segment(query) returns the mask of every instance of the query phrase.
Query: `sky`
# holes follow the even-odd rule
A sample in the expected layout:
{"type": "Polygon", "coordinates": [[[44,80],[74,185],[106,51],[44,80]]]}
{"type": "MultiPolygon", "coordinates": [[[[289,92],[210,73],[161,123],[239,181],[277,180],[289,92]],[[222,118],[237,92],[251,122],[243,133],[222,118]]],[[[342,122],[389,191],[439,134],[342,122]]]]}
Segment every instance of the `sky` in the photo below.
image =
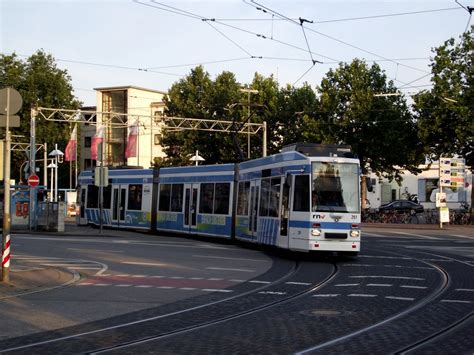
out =
{"type": "Polygon", "coordinates": [[[174,83],[183,78],[197,65],[201,64],[213,79],[224,71],[234,72],[238,82],[244,85],[251,82],[256,72],[267,77],[271,75],[283,86],[289,84],[300,86],[305,82],[316,88],[329,70],[337,68],[340,62],[350,63],[354,58],[365,59],[370,66],[375,62],[384,70],[388,78],[407,96],[430,87],[430,60],[433,56],[433,48],[440,46],[451,37],[457,39],[474,22],[465,8],[474,6],[474,0],[401,0],[397,1],[313,0],[220,0],[208,1],[186,0],[178,1],[142,0],[0,0],[0,53],[5,54],[15,53],[24,60],[40,49],[53,56],[59,68],[68,70],[76,97],[86,105],[96,105],[95,88],[132,85],[166,92],[174,83]]]}

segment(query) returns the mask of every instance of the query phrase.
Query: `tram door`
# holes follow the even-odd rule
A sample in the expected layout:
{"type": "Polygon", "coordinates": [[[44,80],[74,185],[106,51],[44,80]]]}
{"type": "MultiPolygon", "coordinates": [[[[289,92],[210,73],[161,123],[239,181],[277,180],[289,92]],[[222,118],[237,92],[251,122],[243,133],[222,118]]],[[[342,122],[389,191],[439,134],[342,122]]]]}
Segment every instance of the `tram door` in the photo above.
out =
{"type": "Polygon", "coordinates": [[[112,223],[118,226],[125,221],[125,210],[126,192],[126,188],[121,186],[115,187],[114,185],[113,190],[112,199],[113,197],[112,206],[112,223]]]}
{"type": "Polygon", "coordinates": [[[291,181],[284,179],[284,182],[282,188],[281,208],[280,223],[280,234],[282,237],[286,237],[287,244],[286,247],[288,248],[289,246],[288,231],[290,215],[290,187],[291,181]]]}
{"type": "Polygon", "coordinates": [[[195,231],[197,223],[197,207],[198,189],[198,185],[188,184],[184,184],[185,194],[185,201],[184,220],[183,222],[184,228],[191,232],[195,231]]]}
{"type": "Polygon", "coordinates": [[[249,231],[253,239],[257,239],[258,217],[259,200],[260,192],[260,180],[254,180],[250,182],[250,198],[249,221],[249,231]]]}
{"type": "Polygon", "coordinates": [[[87,223],[87,219],[85,211],[86,203],[86,195],[87,197],[86,191],[87,193],[86,187],[81,187],[77,197],[78,202],[79,212],[76,217],[77,224],[80,225],[86,225],[87,223]]]}

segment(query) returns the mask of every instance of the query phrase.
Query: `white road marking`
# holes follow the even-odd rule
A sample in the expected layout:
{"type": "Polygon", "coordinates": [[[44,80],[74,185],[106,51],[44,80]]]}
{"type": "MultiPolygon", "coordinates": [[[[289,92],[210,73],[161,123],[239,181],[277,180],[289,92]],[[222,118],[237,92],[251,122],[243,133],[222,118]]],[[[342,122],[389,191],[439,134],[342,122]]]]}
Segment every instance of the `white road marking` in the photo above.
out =
{"type": "Polygon", "coordinates": [[[422,259],[420,260],[426,261],[441,262],[453,262],[453,260],[443,259],[422,259]]]}
{"type": "Polygon", "coordinates": [[[83,282],[81,283],[76,284],[79,286],[84,286],[93,285],[93,283],[83,282]]]}
{"type": "Polygon", "coordinates": [[[381,276],[377,276],[373,275],[375,276],[349,276],[349,278],[377,278],[388,279],[392,279],[411,280],[416,280],[423,281],[426,279],[422,278],[409,277],[395,276],[385,276],[379,275],[381,276]]]}
{"type": "Polygon", "coordinates": [[[357,286],[361,284],[357,283],[352,283],[350,284],[336,284],[335,287],[344,287],[357,286]]]}
{"type": "Polygon", "coordinates": [[[406,285],[400,285],[401,288],[417,289],[425,289],[428,287],[424,286],[420,286],[406,285]]]}
{"type": "Polygon", "coordinates": [[[344,264],[341,266],[347,266],[352,267],[356,266],[357,267],[373,267],[377,265],[371,264],[344,264]]]}
{"type": "Polygon", "coordinates": [[[368,284],[365,286],[381,287],[390,287],[394,285],[390,284],[368,284]]]}
{"type": "Polygon", "coordinates": [[[352,297],[366,297],[368,298],[377,297],[377,295],[371,294],[350,294],[347,296],[352,297]]]}
{"type": "Polygon", "coordinates": [[[167,266],[166,264],[160,263],[156,263],[138,262],[122,262],[122,264],[136,265],[149,266],[167,266]]]}
{"type": "Polygon", "coordinates": [[[203,289],[200,291],[211,292],[215,292],[228,293],[233,292],[233,290],[219,289],[203,289]]]}
{"type": "Polygon", "coordinates": [[[206,267],[207,270],[211,270],[226,271],[230,271],[247,272],[255,272],[255,270],[246,269],[228,268],[210,267],[206,267]]]}
{"type": "Polygon", "coordinates": [[[162,289],[174,289],[174,287],[168,286],[158,286],[155,288],[162,289]]]}
{"type": "Polygon", "coordinates": [[[202,255],[193,255],[193,257],[210,259],[208,258],[215,259],[231,260],[244,261],[263,262],[269,262],[269,260],[250,259],[245,258],[241,258],[223,257],[216,256],[202,255]]]}
{"type": "Polygon", "coordinates": [[[305,286],[312,285],[311,283],[295,282],[287,282],[284,284],[295,285],[301,285],[305,286]]]}
{"type": "Polygon", "coordinates": [[[403,232],[392,232],[396,234],[416,237],[427,239],[436,240],[440,240],[440,238],[427,236],[425,235],[411,233],[403,232]]]}
{"type": "Polygon", "coordinates": [[[474,303],[474,302],[470,301],[462,300],[451,300],[445,299],[447,300],[442,300],[439,302],[452,303],[462,303],[469,304],[474,303]]]}
{"type": "Polygon", "coordinates": [[[261,291],[257,293],[262,294],[278,295],[285,295],[286,293],[287,292],[271,291],[261,291]]]}
{"type": "Polygon", "coordinates": [[[236,279],[232,279],[228,281],[232,282],[241,283],[247,281],[245,280],[236,279]]]}
{"type": "Polygon", "coordinates": [[[313,297],[336,297],[341,295],[339,294],[317,294],[315,295],[311,296],[313,297]]]}
{"type": "Polygon", "coordinates": [[[188,287],[185,287],[181,288],[178,289],[182,290],[188,290],[186,291],[190,290],[188,291],[198,290],[195,288],[188,287]]]}
{"type": "Polygon", "coordinates": [[[461,238],[472,239],[474,238],[474,236],[457,235],[454,234],[450,235],[452,236],[461,238]]]}
{"type": "MultiPolygon", "coordinates": [[[[124,253],[124,251],[114,250],[96,249],[95,252],[110,253],[124,253]]],[[[67,248],[67,250],[79,251],[83,251],[90,252],[90,249],[82,248],[67,248]]]]}
{"type": "Polygon", "coordinates": [[[415,298],[405,297],[389,296],[385,296],[385,298],[390,299],[396,300],[411,301],[415,300],[415,298]]]}
{"type": "Polygon", "coordinates": [[[469,292],[474,292],[474,289],[456,289],[456,291],[469,292]]]}
{"type": "Polygon", "coordinates": [[[414,258],[408,257],[397,257],[387,256],[369,255],[360,255],[359,258],[372,258],[389,259],[407,260],[411,260],[414,258]]]}
{"type": "Polygon", "coordinates": [[[150,285],[137,285],[134,287],[141,288],[150,288],[154,286],[150,285]]]}
{"type": "Polygon", "coordinates": [[[129,284],[119,284],[114,286],[118,287],[130,287],[133,285],[129,284]]]}
{"type": "Polygon", "coordinates": [[[142,278],[147,277],[147,275],[131,275],[132,278],[142,278]]]}

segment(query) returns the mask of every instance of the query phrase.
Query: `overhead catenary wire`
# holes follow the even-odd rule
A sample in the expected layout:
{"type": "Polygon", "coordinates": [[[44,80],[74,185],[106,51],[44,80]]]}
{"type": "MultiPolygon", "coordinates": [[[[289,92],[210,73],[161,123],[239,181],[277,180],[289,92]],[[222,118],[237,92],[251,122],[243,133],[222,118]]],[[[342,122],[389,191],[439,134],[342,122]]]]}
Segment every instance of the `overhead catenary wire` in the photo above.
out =
{"type": "MultiPolygon", "coordinates": [[[[317,34],[324,37],[342,44],[358,50],[371,55],[381,58],[385,60],[389,60],[390,59],[370,51],[364,49],[360,47],[321,32],[308,27],[307,28],[308,30],[317,34]]],[[[303,25],[292,19],[269,8],[259,3],[254,0],[250,0],[252,4],[251,4],[244,0],[245,3],[255,7],[258,10],[264,9],[266,13],[274,14],[282,19],[286,20],[291,23],[295,24],[299,26],[303,26],[303,25]]],[[[427,71],[415,67],[400,63],[398,63],[395,61],[390,61],[392,62],[413,70],[427,73],[427,71]]]]}
{"type": "MultiPolygon", "coordinates": [[[[445,8],[426,10],[396,13],[385,14],[366,16],[355,17],[351,17],[336,19],[331,19],[318,21],[314,21],[314,24],[321,24],[339,22],[366,20],[382,18],[402,16],[423,14],[428,13],[440,12],[456,10],[460,10],[460,7],[452,7],[448,8],[445,8]]],[[[277,19],[247,18],[216,18],[216,21],[242,22],[261,21],[263,22],[268,21],[282,21],[285,19],[277,19]]],[[[297,20],[296,18],[291,20],[297,20]]]]}

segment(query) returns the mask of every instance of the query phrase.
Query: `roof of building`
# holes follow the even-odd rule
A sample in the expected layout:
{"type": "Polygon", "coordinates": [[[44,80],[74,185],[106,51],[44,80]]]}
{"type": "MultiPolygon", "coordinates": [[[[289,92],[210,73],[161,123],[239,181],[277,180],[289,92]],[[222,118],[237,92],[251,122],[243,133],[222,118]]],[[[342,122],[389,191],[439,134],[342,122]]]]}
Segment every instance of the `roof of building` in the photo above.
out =
{"type": "Polygon", "coordinates": [[[124,86],[104,87],[94,88],[94,90],[99,91],[111,91],[129,89],[134,89],[151,92],[162,94],[164,95],[168,93],[166,92],[157,90],[146,88],[130,85],[126,85],[124,86]]]}

